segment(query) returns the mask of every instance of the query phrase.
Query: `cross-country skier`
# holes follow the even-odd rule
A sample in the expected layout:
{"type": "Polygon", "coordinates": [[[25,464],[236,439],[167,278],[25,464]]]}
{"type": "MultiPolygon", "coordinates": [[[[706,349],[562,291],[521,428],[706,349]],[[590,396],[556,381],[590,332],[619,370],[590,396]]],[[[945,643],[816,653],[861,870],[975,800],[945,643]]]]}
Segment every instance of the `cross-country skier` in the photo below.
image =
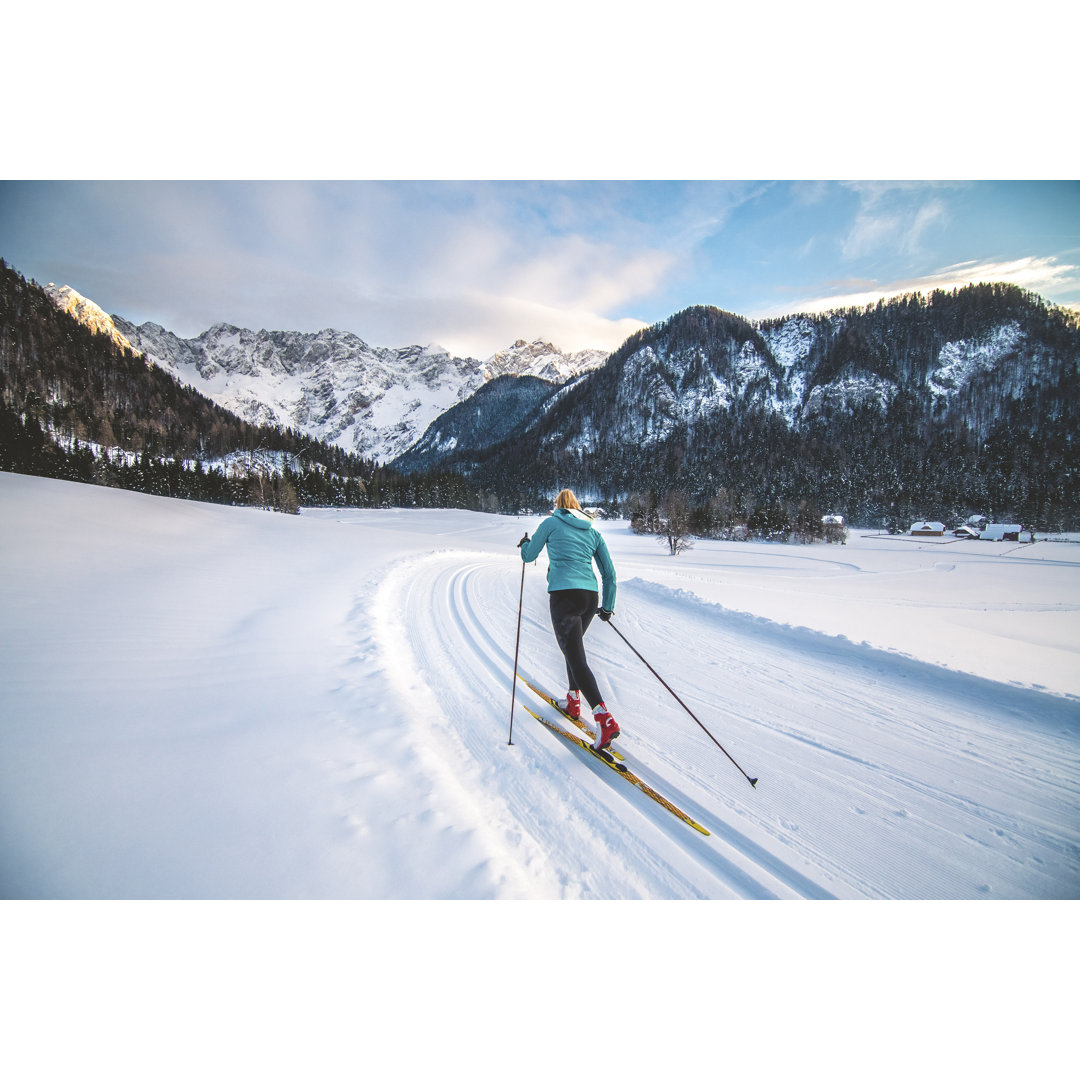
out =
{"type": "Polygon", "coordinates": [[[541,523],[530,540],[527,532],[518,545],[524,562],[534,562],[546,545],[549,559],[548,584],[550,614],[556,640],[565,658],[569,689],[566,700],[560,703],[571,716],[580,717],[580,699],[583,694],[599,727],[599,733],[593,745],[595,749],[606,749],[621,730],[604,703],[584,650],[583,636],[595,614],[606,622],[613,615],[616,590],[616,573],[603,536],[593,526],[592,519],[583,512],[573,491],[565,489],[558,494],[552,514],[541,523]],[[603,605],[598,609],[597,581],[592,567],[594,561],[600,569],[603,583],[603,605]]]}

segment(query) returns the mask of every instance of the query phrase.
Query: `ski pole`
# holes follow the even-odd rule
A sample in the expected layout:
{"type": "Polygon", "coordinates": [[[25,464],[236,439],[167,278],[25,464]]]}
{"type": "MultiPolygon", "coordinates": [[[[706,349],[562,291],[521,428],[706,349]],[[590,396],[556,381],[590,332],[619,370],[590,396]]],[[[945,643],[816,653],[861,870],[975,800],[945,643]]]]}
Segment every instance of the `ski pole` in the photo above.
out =
{"type": "MultiPolygon", "coordinates": [[[[510,724],[508,745],[512,745],[512,734],[515,698],[521,623],[523,602],[523,593],[525,574],[525,563],[523,559],[522,564],[521,584],[519,594],[519,606],[517,622],[517,630],[515,644],[515,651],[510,718],[510,724]]],[[[523,543],[528,540],[527,532],[519,545],[519,549],[523,543]]]]}
{"type": "Polygon", "coordinates": [[[633,646],[615,625],[610,617],[605,620],[638,658],[672,695],[709,737],[714,742],[750,783],[755,788],[759,778],[751,778],[720,743],[716,739],[668,684],[633,646]]]}

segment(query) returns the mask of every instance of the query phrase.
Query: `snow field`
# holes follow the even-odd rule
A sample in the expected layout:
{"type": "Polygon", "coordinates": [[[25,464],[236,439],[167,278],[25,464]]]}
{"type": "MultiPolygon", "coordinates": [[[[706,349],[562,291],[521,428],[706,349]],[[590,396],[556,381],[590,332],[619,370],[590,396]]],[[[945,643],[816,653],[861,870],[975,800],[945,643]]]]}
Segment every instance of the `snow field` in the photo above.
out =
{"type": "Polygon", "coordinates": [[[520,566],[514,546],[527,520],[449,511],[309,512],[296,519],[8,475],[0,477],[4,608],[2,665],[3,895],[32,898],[732,898],[1055,899],[1080,897],[1077,635],[1054,636],[1077,625],[1079,561],[1071,544],[909,543],[857,536],[846,547],[703,543],[675,560],[619,522],[603,523],[621,580],[615,624],[759,786],[752,787],[610,628],[595,621],[587,645],[607,701],[625,730],[618,746],[633,771],[712,832],[705,838],[534,721],[521,706],[543,707],[519,684],[510,746],[510,700],[518,599],[524,585],[519,670],[534,682],[561,693],[563,667],[548,624],[545,572],[520,566]]]}
{"type": "MultiPolygon", "coordinates": [[[[579,905],[574,898],[1072,899],[1079,895],[1077,547],[928,543],[853,536],[846,548],[702,543],[676,560],[620,523],[602,523],[621,579],[616,624],[759,784],[754,790],[608,627],[595,622],[586,641],[603,688],[626,733],[617,745],[634,771],[712,831],[704,838],[527,716],[520,685],[509,746],[510,690],[521,566],[513,545],[537,521],[446,511],[308,512],[295,519],[0,473],[0,895],[9,899],[554,899],[551,905],[6,904],[0,912],[11,1028],[0,1062],[12,1076],[69,1076],[106,1059],[114,1076],[354,1075],[357,1062],[393,1075],[466,1059],[481,1076],[609,1068],[609,1040],[594,1037],[600,1001],[613,1004],[630,1075],[748,1069],[779,1077],[827,1067],[832,1077],[1001,1076],[1059,1070],[1071,1026],[1057,977],[1077,960],[1070,905],[579,905]],[[552,1001],[579,1016],[547,1038],[552,1001]]],[[[525,568],[520,669],[558,692],[561,663],[548,624],[543,569],[525,568]]]]}

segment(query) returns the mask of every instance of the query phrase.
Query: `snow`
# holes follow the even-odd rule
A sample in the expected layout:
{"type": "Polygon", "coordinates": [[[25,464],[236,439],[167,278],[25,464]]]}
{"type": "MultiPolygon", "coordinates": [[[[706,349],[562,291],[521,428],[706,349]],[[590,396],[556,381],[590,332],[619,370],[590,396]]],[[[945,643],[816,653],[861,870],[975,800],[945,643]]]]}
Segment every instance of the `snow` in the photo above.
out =
{"type": "Polygon", "coordinates": [[[759,329],[774,357],[786,371],[797,365],[805,364],[816,339],[814,324],[803,316],[794,316],[786,319],[773,327],[759,329]]]}
{"type": "MultiPolygon", "coordinates": [[[[519,343],[484,362],[452,356],[437,344],[390,349],[371,346],[350,332],[328,329],[315,333],[240,329],[220,322],[194,339],[181,339],[150,322],[136,327],[117,315],[116,321],[100,313],[116,337],[118,325],[152,362],[247,421],[293,428],[352,452],[386,462],[405,452],[439,416],[500,374],[533,375],[554,380],[599,368],[607,354],[592,349],[568,354],[547,342],[519,343]]],[[[89,319],[89,302],[71,312],[89,319]]],[[[53,301],[63,306],[66,294],[56,292],[53,301]]]]}
{"type": "Polygon", "coordinates": [[[937,367],[927,376],[927,387],[935,397],[949,397],[954,395],[980,373],[990,372],[999,367],[1004,359],[1016,352],[1024,340],[1025,336],[1018,322],[1012,321],[994,328],[977,341],[962,340],[946,342],[940,350],[937,360],[937,367]]]}
{"type": "MultiPolygon", "coordinates": [[[[602,523],[621,579],[618,627],[761,786],[753,791],[608,627],[591,629],[589,646],[633,768],[715,834],[703,840],[554,739],[519,709],[507,744],[519,566],[513,545],[536,521],[453,511],[308,511],[296,519],[4,474],[0,479],[4,557],[2,685],[5,895],[19,897],[551,897],[1067,898],[1080,896],[1077,741],[1080,712],[1080,547],[1058,543],[984,545],[857,534],[843,547],[704,542],[675,559],[619,522],[602,523]],[[170,858],[151,858],[165,840],[170,858]]],[[[520,669],[535,681],[561,691],[561,666],[547,621],[544,573],[526,571],[520,669]]]]}
{"type": "Polygon", "coordinates": [[[824,386],[815,386],[807,397],[803,411],[808,416],[820,412],[826,405],[852,411],[855,407],[876,406],[882,413],[886,412],[898,390],[895,383],[876,375],[859,374],[842,376],[833,380],[824,386]]]}
{"type": "MultiPolygon", "coordinates": [[[[5,899],[857,899],[1077,899],[1080,895],[1080,547],[1070,543],[993,544],[852,534],[846,546],[702,542],[675,559],[616,520],[601,523],[621,579],[615,623],[758,784],[754,790],[611,630],[597,622],[586,640],[632,770],[711,830],[703,837],[515,708],[509,743],[511,681],[519,590],[524,589],[520,670],[559,691],[561,665],[548,623],[543,569],[521,567],[514,545],[538,520],[453,511],[307,511],[297,518],[0,473],[0,891],[5,899]]],[[[732,1034],[722,1053],[711,1036],[718,1016],[783,1025],[786,1044],[767,1055],[794,1076],[820,1037],[814,1003],[839,985],[854,1032],[832,1059],[877,1076],[912,1076],[917,1048],[888,1035],[903,1016],[946,1044],[937,1066],[957,1055],[955,978],[935,979],[938,956],[990,986],[1019,964],[1025,1001],[1047,955],[1068,971],[1075,934],[1032,948],[1032,925],[1058,927],[1060,905],[933,906],[934,946],[898,933],[879,908],[817,906],[810,926],[785,905],[653,907],[405,906],[404,929],[386,907],[210,907],[219,938],[189,925],[162,931],[169,905],[119,909],[124,928],[156,947],[119,955],[100,935],[101,908],[15,906],[20,923],[42,921],[50,951],[92,950],[72,982],[41,983],[51,1007],[91,1016],[102,986],[133,999],[132,1033],[150,1008],[134,987],[164,966],[194,979],[208,1019],[233,1012],[235,998],[212,972],[236,970],[255,984],[230,1035],[247,1047],[220,1075],[333,1074],[321,1038],[280,1052],[272,1032],[300,1022],[352,1026],[361,1014],[410,1020],[414,1006],[430,1009],[424,1044],[409,1051],[375,1031],[370,1046],[434,1066],[472,1030],[534,1052],[535,1071],[507,1067],[497,1040],[473,1058],[499,1074],[541,1075],[576,1050],[580,1067],[605,1062],[586,1022],[548,1045],[539,1011],[547,995],[587,987],[581,1020],[596,1016],[600,994],[619,1004],[619,1029],[637,1034],[636,1067],[694,1073],[690,1050],[757,1057],[762,1048],[732,1034]],[[857,958],[884,964],[895,996],[883,1017],[857,958]],[[609,945],[591,948],[584,932],[604,917],[609,945]],[[463,968],[487,980],[475,998],[460,989],[463,968]],[[633,983],[609,944],[632,949],[633,983]],[[510,973],[516,997],[489,981],[510,973]],[[1002,931],[1024,919],[1023,943],[1002,931]],[[439,956],[419,970],[408,957],[439,956]]],[[[1004,1013],[1001,987],[966,1021],[985,1041],[965,1042],[963,1073],[1044,1061],[1057,1036],[1021,1046],[1022,1019],[1065,1032],[1064,995],[1040,1003],[1037,1017],[1004,1013]]],[[[47,970],[39,935],[16,971],[47,970]]],[[[175,1075],[191,1075],[199,1058],[178,1048],[175,1075]]],[[[184,996],[165,1000],[179,1016],[191,1008],[184,996]]]]}

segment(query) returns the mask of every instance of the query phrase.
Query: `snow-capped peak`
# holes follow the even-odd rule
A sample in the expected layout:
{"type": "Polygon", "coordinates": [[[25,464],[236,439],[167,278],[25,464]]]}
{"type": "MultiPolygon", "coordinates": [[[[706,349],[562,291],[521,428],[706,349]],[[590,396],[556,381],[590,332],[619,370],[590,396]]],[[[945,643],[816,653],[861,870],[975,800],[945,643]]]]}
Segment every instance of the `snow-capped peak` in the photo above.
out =
{"type": "Polygon", "coordinates": [[[484,365],[486,378],[491,379],[504,375],[533,376],[553,382],[560,382],[600,367],[607,360],[608,353],[600,350],[583,350],[569,354],[564,352],[553,344],[539,339],[529,342],[519,338],[513,345],[494,354],[484,365]]]}
{"type": "Polygon", "coordinates": [[[47,291],[57,306],[98,333],[103,333],[250,422],[288,426],[351,451],[388,462],[411,446],[437,417],[499,375],[530,375],[557,383],[599,367],[608,355],[596,349],[567,354],[548,342],[519,340],[485,362],[453,356],[438,343],[390,348],[372,347],[351,332],[328,329],[317,332],[250,330],[220,321],[193,339],[181,339],[153,322],[136,326],[119,316],[114,317],[70,287],[49,284],[47,291]]]}
{"type": "Polygon", "coordinates": [[[71,315],[95,333],[106,335],[123,348],[138,352],[127,338],[117,328],[112,318],[102,308],[67,285],[58,286],[50,282],[44,289],[59,309],[71,315]]]}

